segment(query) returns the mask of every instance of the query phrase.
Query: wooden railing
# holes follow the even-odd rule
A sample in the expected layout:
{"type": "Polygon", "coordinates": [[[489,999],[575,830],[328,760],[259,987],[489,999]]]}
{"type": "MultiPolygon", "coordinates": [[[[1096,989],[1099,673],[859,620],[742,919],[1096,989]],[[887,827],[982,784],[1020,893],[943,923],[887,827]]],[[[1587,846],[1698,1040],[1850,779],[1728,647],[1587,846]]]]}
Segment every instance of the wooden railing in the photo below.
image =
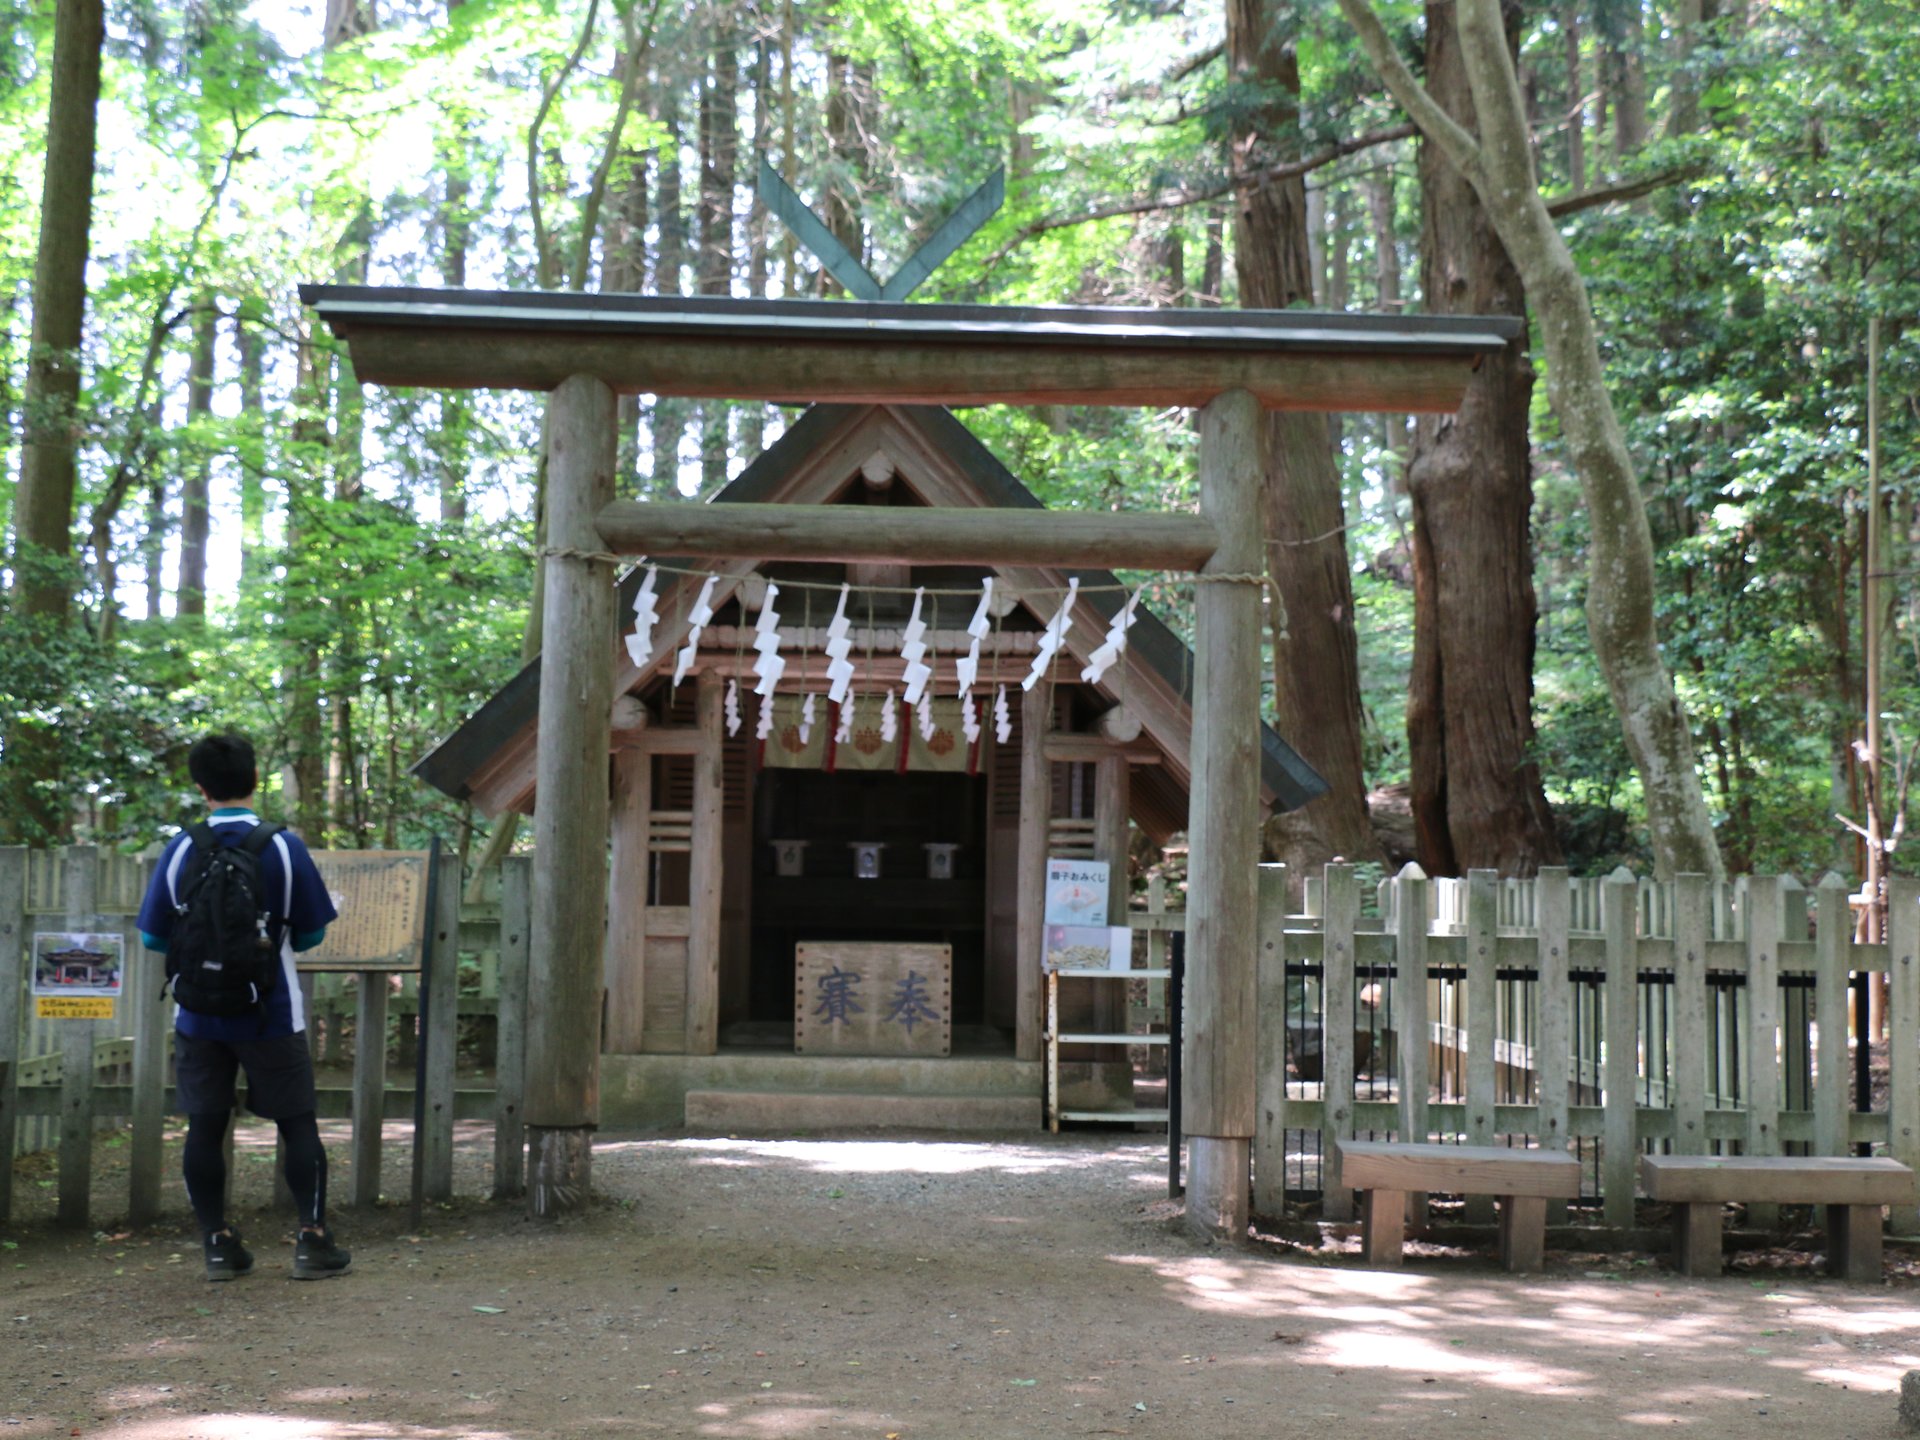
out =
{"type": "MultiPolygon", "coordinates": [[[[158,1212],[162,1128],[168,1104],[171,1007],[159,1001],[163,961],[141,947],[134,920],[154,856],[129,857],[88,847],[40,852],[0,847],[0,1156],[0,1222],[11,1214],[14,1154],[57,1148],[60,1219],[84,1225],[88,1213],[95,1132],[122,1122],[130,1128],[129,1215],[140,1224],[158,1212]],[[39,1020],[30,993],[32,935],[39,930],[122,933],[128,964],[112,1019],[39,1020]]],[[[456,942],[430,948],[431,1022],[421,1037],[418,975],[303,973],[312,1024],[309,1031],[328,1075],[350,1054],[353,1083],[320,1085],[319,1115],[354,1120],[350,1198],[364,1204],[379,1195],[381,1121],[412,1119],[416,1110],[416,1074],[424,1078],[423,1123],[417,1138],[420,1190],[429,1200],[453,1194],[453,1127],[457,1120],[487,1120],[495,1124],[494,1194],[512,1194],[522,1183],[520,1105],[528,947],[528,861],[515,856],[492,878],[483,904],[462,906],[458,857],[443,853],[438,860],[440,901],[426,921],[436,934],[454,933],[456,942]],[[493,1084],[460,1084],[455,1070],[460,1019],[479,1015],[493,1084]],[[350,1025],[354,1034],[380,1032],[379,1047],[344,1044],[350,1025]],[[427,1063],[416,1066],[423,1037],[427,1063]]]]}
{"type": "MultiPolygon", "coordinates": [[[[1643,1151],[1840,1154],[1860,1145],[1920,1165],[1920,879],[1892,881],[1888,944],[1855,944],[1847,884],[1832,875],[1810,892],[1789,877],[1757,877],[1714,886],[1699,876],[1658,883],[1621,871],[1599,880],[1573,881],[1561,870],[1518,882],[1479,872],[1464,880],[1429,881],[1413,868],[1381,884],[1364,914],[1362,888],[1351,867],[1330,867],[1305,887],[1305,913],[1287,914],[1285,874],[1264,866],[1259,944],[1261,1133],[1255,1139],[1255,1209],[1277,1214],[1288,1194],[1322,1193],[1329,1216],[1351,1213],[1331,1138],[1352,1135],[1573,1149],[1588,1167],[1587,1195],[1610,1226],[1633,1223],[1635,1160],[1643,1151]],[[1889,1077],[1884,1109],[1860,1092],[1849,1040],[1860,987],[1876,973],[1889,976],[1889,1077]]],[[[1920,1210],[1903,1206],[1893,1218],[1904,1227],[1920,1223],[1920,1210]]]]}

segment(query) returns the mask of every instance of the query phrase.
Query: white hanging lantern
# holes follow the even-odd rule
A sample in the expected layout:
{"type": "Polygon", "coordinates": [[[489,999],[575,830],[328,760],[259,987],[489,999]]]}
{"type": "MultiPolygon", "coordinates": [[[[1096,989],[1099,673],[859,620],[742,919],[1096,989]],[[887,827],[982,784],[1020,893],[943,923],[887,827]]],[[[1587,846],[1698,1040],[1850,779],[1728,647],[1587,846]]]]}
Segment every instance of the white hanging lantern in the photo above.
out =
{"type": "Polygon", "coordinates": [[[1071,611],[1077,595],[1078,578],[1070,578],[1068,590],[1059,607],[1041,635],[1037,644],[1035,657],[1029,672],[1022,682],[1022,690],[1030,691],[1044,675],[1064,643],[1065,637],[1072,627],[1071,611]]]}
{"type": "Polygon", "coordinates": [[[1115,664],[1128,645],[1127,632],[1136,621],[1135,611],[1142,592],[1136,590],[1116,615],[1103,642],[1089,657],[1088,663],[1081,673],[1082,682],[1091,684],[1098,683],[1108,669],[1115,664]]]}
{"type": "Polygon", "coordinates": [[[779,587],[768,581],[765,597],[755,623],[755,637],[753,644],[757,657],[752,670],[758,679],[754,694],[770,701],[787,664],[779,655],[780,638],[778,630],[779,616],[775,608],[779,587]]]}
{"type": "Polygon", "coordinates": [[[644,669],[652,658],[653,634],[659,619],[656,590],[657,567],[648,566],[633,603],[635,625],[632,633],[626,637],[626,647],[634,667],[644,669]]]}
{"type": "Polygon", "coordinates": [[[701,634],[713,618],[714,613],[710,603],[712,594],[717,582],[717,576],[707,576],[688,616],[688,628],[686,644],[677,652],[675,668],[671,683],[674,688],[680,684],[696,658],[701,634]]]}

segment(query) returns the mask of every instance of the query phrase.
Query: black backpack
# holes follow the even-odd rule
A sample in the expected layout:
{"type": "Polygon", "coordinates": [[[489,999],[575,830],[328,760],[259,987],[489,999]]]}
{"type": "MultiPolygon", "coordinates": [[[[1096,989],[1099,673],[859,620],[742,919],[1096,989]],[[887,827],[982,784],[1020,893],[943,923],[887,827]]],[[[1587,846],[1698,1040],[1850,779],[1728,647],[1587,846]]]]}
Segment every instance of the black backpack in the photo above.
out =
{"type": "Polygon", "coordinates": [[[271,933],[270,910],[260,899],[259,857],[284,825],[260,823],[236,846],[222,845],[211,825],[203,821],[190,832],[191,851],[176,883],[175,921],[167,950],[167,983],[182,1009],[212,1016],[236,1016],[259,1012],[280,976],[279,956],[271,933]]]}

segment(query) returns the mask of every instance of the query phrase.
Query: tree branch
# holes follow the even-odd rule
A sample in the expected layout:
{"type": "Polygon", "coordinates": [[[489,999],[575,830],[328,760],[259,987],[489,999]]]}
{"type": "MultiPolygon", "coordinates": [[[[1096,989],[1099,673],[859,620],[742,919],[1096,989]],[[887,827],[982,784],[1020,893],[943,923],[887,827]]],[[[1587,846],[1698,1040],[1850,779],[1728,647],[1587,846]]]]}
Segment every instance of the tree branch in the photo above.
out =
{"type": "Polygon", "coordinates": [[[1429,96],[1398,55],[1368,0],[1338,0],[1339,6],[1356,33],[1373,66],[1393,96],[1429,140],[1436,144],[1470,183],[1483,171],[1483,157],[1477,140],[1429,96]]]}
{"type": "Polygon", "coordinates": [[[1235,171],[1203,185],[1181,187],[1155,195],[1117,202],[1079,213],[1044,217],[1028,224],[985,259],[983,268],[989,271],[1020,245],[1042,233],[1122,216],[1172,210],[1216,199],[1243,185],[1261,186],[1308,174],[1353,153],[1417,135],[1418,127],[1410,123],[1380,129],[1340,142],[1303,159],[1253,170],[1235,171]]]}
{"type": "Polygon", "coordinates": [[[542,289],[554,288],[556,263],[544,220],[539,160],[539,143],[541,132],[561,89],[580,63],[592,39],[597,21],[599,0],[590,0],[578,43],[569,58],[543,90],[540,102],[528,133],[527,147],[528,194],[536,257],[537,276],[542,289]]]}
{"type": "Polygon", "coordinates": [[[644,73],[643,61],[650,49],[655,27],[663,0],[654,0],[644,27],[636,33],[632,28],[630,11],[626,41],[626,68],[615,118],[582,206],[581,228],[573,266],[568,279],[570,289],[577,291],[585,290],[593,240],[596,233],[612,167],[617,157],[621,139],[644,73]]]}
{"type": "Polygon", "coordinates": [[[1544,200],[1548,214],[1557,220],[1614,202],[1635,199],[1701,174],[1706,167],[1695,163],[1628,180],[1544,200]]]}

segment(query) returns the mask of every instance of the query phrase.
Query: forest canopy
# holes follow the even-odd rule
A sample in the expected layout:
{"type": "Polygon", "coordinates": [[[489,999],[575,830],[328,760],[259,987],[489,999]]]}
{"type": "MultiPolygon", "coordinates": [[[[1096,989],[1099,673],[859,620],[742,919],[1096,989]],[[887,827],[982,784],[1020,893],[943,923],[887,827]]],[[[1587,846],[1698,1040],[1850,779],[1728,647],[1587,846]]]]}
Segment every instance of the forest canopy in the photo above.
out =
{"type": "MultiPolygon", "coordinates": [[[[137,850],[193,813],[184,748],[215,723],[253,734],[271,795],[316,845],[408,846],[439,833],[477,851],[492,823],[412,779],[408,769],[524,664],[539,546],[542,396],[366,388],[295,292],[303,281],[830,299],[839,285],[756,198],[763,160],[884,280],[994,170],[1005,167],[1005,206],[915,293],[915,301],[1516,314],[1531,325],[1456,416],[1283,417],[1269,437],[1270,714],[1335,790],[1267,837],[1292,862],[1421,860],[1430,870],[1647,867],[1661,857],[1635,719],[1592,628],[1619,519],[1586,489],[1592,462],[1542,336],[1568,305],[1390,87],[1352,18],[1370,14],[1420,92],[1491,153],[1496,138],[1464,5],[1132,0],[756,0],[738,5],[629,0],[0,0],[0,844],[87,840],[137,850]]],[[[1649,617],[1724,873],[1865,869],[1853,825],[1895,831],[1920,730],[1919,452],[1920,32],[1899,0],[1485,0],[1503,34],[1533,179],[1583,284],[1603,373],[1650,550],[1649,617]]],[[[1049,505],[1117,509],[1192,508],[1196,438],[1185,411],[983,407],[965,421],[1049,505]]],[[[619,494],[665,505],[709,497],[782,433],[793,409],[639,396],[622,400],[619,494]]],[[[1178,629],[1187,603],[1178,586],[1156,593],[1178,629]]]]}

